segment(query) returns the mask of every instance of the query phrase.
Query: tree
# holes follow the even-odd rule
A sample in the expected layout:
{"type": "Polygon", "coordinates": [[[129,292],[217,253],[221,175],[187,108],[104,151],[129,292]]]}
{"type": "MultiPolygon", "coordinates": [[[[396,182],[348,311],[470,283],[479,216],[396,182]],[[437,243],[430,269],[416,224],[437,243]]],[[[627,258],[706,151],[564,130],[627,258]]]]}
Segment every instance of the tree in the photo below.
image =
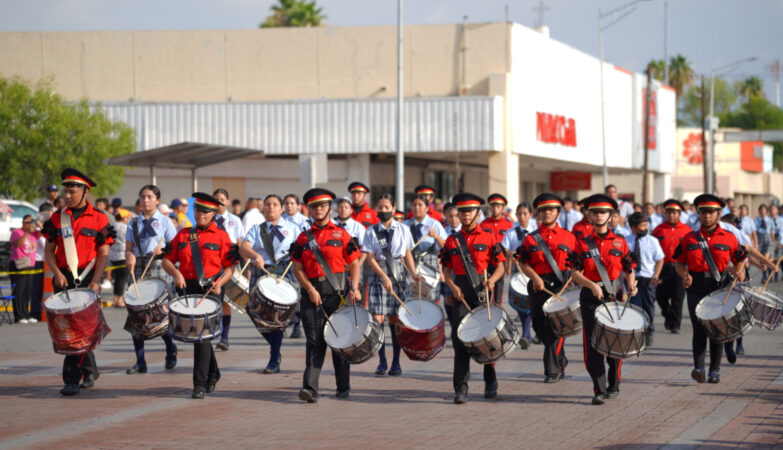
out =
{"type": "MultiPolygon", "coordinates": [[[[701,118],[701,104],[700,87],[696,86],[692,86],[686,89],[681,99],[678,111],[678,123],[689,126],[700,126],[701,118]]],[[[731,84],[721,77],[715,77],[715,101],[714,105],[716,117],[720,117],[729,112],[734,105],[737,99],[734,89],[731,84]]],[[[709,87],[707,87],[707,96],[706,101],[709,106],[709,87]]]]}
{"type": "Polygon", "coordinates": [[[648,64],[648,66],[652,66],[652,77],[660,81],[665,81],[665,64],[664,60],[656,60],[652,59],[648,64]]]}
{"type": "MultiPolygon", "coordinates": [[[[762,130],[783,129],[783,109],[774,105],[761,96],[751,96],[748,101],[741,105],[737,110],[729,112],[721,117],[721,126],[732,127],[738,127],[749,130],[762,130]]],[[[773,144],[773,165],[776,170],[781,170],[783,151],[783,143],[777,142],[773,144]]]]}
{"type": "Polygon", "coordinates": [[[62,170],[67,167],[74,167],[85,172],[98,182],[98,186],[92,190],[96,195],[108,195],[123,184],[124,168],[106,165],[103,161],[109,158],[133,152],[135,147],[134,130],[122,123],[110,121],[101,111],[95,109],[85,100],[75,103],[66,102],[52,90],[52,79],[43,80],[33,86],[18,78],[7,79],[0,77],[0,166],[2,170],[0,177],[0,194],[30,201],[41,197],[46,185],[58,181],[62,170]]]}
{"type": "Polygon", "coordinates": [[[299,0],[278,0],[279,3],[271,7],[272,13],[259,26],[260,28],[283,27],[301,27],[320,26],[326,18],[322,13],[323,8],[317,8],[315,1],[299,0]]]}
{"type": "Polygon", "coordinates": [[[756,76],[751,76],[744,80],[737,83],[736,92],[746,100],[757,97],[763,97],[763,83],[761,79],[756,76]]]}
{"type": "Polygon", "coordinates": [[[686,87],[691,86],[693,83],[694,73],[689,61],[685,57],[680,54],[678,54],[670,58],[669,69],[669,83],[675,90],[678,103],[686,87]]]}

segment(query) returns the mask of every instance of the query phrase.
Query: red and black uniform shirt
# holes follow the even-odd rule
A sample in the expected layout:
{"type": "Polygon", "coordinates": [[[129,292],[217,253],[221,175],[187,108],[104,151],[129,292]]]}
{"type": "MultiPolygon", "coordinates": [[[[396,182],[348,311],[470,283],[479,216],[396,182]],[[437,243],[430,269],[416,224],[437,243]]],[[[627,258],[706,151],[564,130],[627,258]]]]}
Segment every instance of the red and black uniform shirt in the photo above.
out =
{"type": "MultiPolygon", "coordinates": [[[[431,204],[429,210],[427,214],[430,217],[443,224],[445,223],[445,219],[443,215],[433,207],[431,204]]],[[[405,217],[406,219],[410,219],[414,217],[412,211],[408,211],[408,212],[405,217]]]]}
{"type": "Polygon", "coordinates": [[[367,228],[378,223],[377,212],[374,210],[368,207],[365,202],[361,207],[353,206],[353,211],[351,217],[355,220],[360,223],[367,228]]]}
{"type": "Polygon", "coordinates": [[[492,234],[497,242],[502,242],[503,237],[506,231],[513,228],[513,223],[509,220],[503,216],[496,219],[492,217],[487,218],[480,223],[480,227],[484,230],[492,234]]]}
{"type": "Polygon", "coordinates": [[[574,269],[578,270],[582,270],[583,275],[590,280],[597,283],[603,281],[600,276],[594,261],[590,255],[590,250],[586,241],[588,238],[592,239],[599,252],[601,260],[611,281],[620,277],[622,272],[631,273],[636,265],[628,248],[626,240],[622,237],[615,235],[610,229],[603,238],[594,231],[585,238],[578,241],[575,253],[571,259],[574,269]]]}
{"type": "MultiPolygon", "coordinates": [[[[346,230],[337,226],[330,220],[327,225],[322,228],[314,224],[309,228],[326,262],[335,274],[343,273],[345,268],[360,257],[360,252],[355,242],[346,230]]],[[[311,279],[326,276],[315,257],[308,243],[306,233],[302,231],[290,249],[291,259],[302,264],[307,277],[311,279]]]]}
{"type": "MultiPolygon", "coordinates": [[[[576,250],[577,244],[577,240],[572,233],[562,228],[556,223],[554,228],[550,228],[545,226],[538,228],[539,234],[548,247],[561,272],[567,270],[567,260],[572,253],[576,250]]],[[[541,275],[554,273],[546,258],[543,251],[531,234],[528,234],[522,244],[517,251],[516,257],[522,263],[529,265],[537,274],[541,275]]]]}
{"type": "Polygon", "coordinates": [[[589,223],[583,219],[573,225],[571,232],[578,240],[583,238],[593,233],[593,226],[589,223]]]}
{"type": "Polygon", "coordinates": [[[97,255],[97,250],[104,245],[112,245],[114,233],[106,214],[95,209],[88,201],[84,210],[75,220],[71,208],[66,208],[60,211],[56,211],[46,223],[42,230],[42,234],[48,241],[56,243],[55,254],[58,267],[63,269],[68,268],[61,229],[61,214],[65,213],[70,216],[78,259],[78,269],[84,269],[97,255]]]}
{"type": "MultiPolygon", "coordinates": [[[[468,249],[476,269],[477,273],[481,274],[491,266],[496,266],[505,261],[504,252],[499,242],[495,239],[494,235],[476,226],[472,232],[466,232],[465,228],[459,231],[466,241],[468,249]]],[[[451,234],[447,239],[441,252],[441,264],[446,268],[452,269],[455,275],[468,275],[463,265],[458,248],[459,244],[456,238],[451,234]]]]}
{"type": "MultiPolygon", "coordinates": [[[[224,268],[230,267],[235,263],[231,255],[232,242],[228,234],[223,230],[219,229],[214,221],[204,230],[196,228],[204,275],[207,279],[215,276],[224,268]]],[[[186,228],[179,231],[171,243],[171,250],[165,257],[173,263],[180,263],[179,269],[186,280],[198,280],[192,257],[190,242],[190,234],[191,228],[186,228]]]]}
{"type": "MultiPolygon", "coordinates": [[[[735,265],[746,258],[745,249],[738,242],[735,236],[730,232],[723,230],[719,225],[711,233],[701,229],[698,232],[707,242],[712,257],[719,272],[724,273],[730,261],[735,265]]],[[[688,266],[689,271],[695,273],[711,272],[699,246],[696,232],[690,231],[681,241],[674,254],[674,260],[688,266]]]]}
{"type": "Polygon", "coordinates": [[[664,254],[664,263],[674,263],[675,261],[674,254],[682,239],[693,230],[690,227],[681,222],[679,222],[674,226],[664,221],[653,230],[652,235],[658,239],[664,254]]]}

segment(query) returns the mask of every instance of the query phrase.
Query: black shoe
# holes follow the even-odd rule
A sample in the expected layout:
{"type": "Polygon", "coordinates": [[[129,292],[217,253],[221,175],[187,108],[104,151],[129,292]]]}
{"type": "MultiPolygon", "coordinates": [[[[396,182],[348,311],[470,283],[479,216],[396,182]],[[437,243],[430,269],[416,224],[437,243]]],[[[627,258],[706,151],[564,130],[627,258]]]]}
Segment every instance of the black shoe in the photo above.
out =
{"type": "Polygon", "coordinates": [[[537,336],[536,336],[532,339],[532,343],[536,345],[542,344],[541,343],[541,341],[539,337],[537,336]]]}
{"type": "Polygon", "coordinates": [[[522,350],[526,350],[529,348],[530,342],[524,337],[520,337],[518,344],[520,349],[522,350]]]}
{"type": "Polygon", "coordinates": [[[337,391],[337,392],[335,396],[336,398],[345,399],[349,397],[350,391],[351,390],[345,390],[343,391],[337,391]]]}
{"type": "Polygon", "coordinates": [[[64,396],[71,396],[78,395],[80,391],[80,389],[78,385],[72,384],[67,384],[60,390],[60,394],[64,396]]]}
{"type": "Polygon", "coordinates": [[[208,384],[205,389],[206,393],[210,393],[214,392],[216,387],[216,383],[210,383],[212,384],[208,384]]]}
{"type": "Polygon", "coordinates": [[[549,384],[556,383],[560,380],[560,375],[547,375],[545,378],[544,382],[549,384]]]}
{"type": "Polygon", "coordinates": [[[619,387],[614,387],[616,388],[609,388],[607,393],[606,396],[607,399],[611,399],[615,398],[619,395],[620,391],[619,392],[619,387]]]}
{"type": "Polygon", "coordinates": [[[177,359],[176,354],[169,356],[166,357],[165,368],[166,370],[170,370],[175,368],[177,363],[177,359]]]}
{"type": "Polygon", "coordinates": [[[300,330],[295,328],[291,333],[289,337],[290,338],[294,339],[298,339],[302,337],[301,334],[300,330]]]}
{"type": "Polygon", "coordinates": [[[716,372],[710,371],[707,380],[708,383],[714,384],[718,384],[720,381],[720,374],[716,372]]]}
{"type": "Polygon", "coordinates": [[[743,345],[739,344],[738,345],[736,351],[736,355],[743,355],[745,354],[743,345]]]}
{"type": "Polygon", "coordinates": [[[375,375],[378,376],[385,376],[387,371],[387,368],[386,363],[382,363],[376,368],[375,375]]]}
{"type": "Polygon", "coordinates": [[[650,334],[646,336],[646,344],[648,347],[652,347],[653,345],[654,339],[652,334],[650,334]]]}
{"type": "Polygon", "coordinates": [[[603,393],[597,393],[592,399],[592,404],[595,405],[601,405],[605,403],[606,397],[603,393]]]}
{"type": "Polygon", "coordinates": [[[703,369],[698,368],[694,368],[691,373],[691,377],[696,381],[699,383],[704,383],[706,380],[705,374],[703,369]]]}
{"type": "Polygon", "coordinates": [[[467,402],[468,400],[467,392],[457,392],[454,398],[454,403],[457,404],[463,404],[467,402]]]}
{"type": "Polygon", "coordinates": [[[220,341],[216,346],[216,348],[222,351],[227,351],[229,348],[229,344],[228,342],[220,341]]]}
{"type": "Polygon", "coordinates": [[[201,387],[198,387],[193,389],[191,397],[193,399],[203,399],[206,397],[206,393],[205,389],[201,387]]]}
{"type": "Polygon", "coordinates": [[[146,374],[147,372],[147,368],[146,366],[142,366],[134,365],[133,367],[126,370],[126,374],[146,374]]]}
{"type": "Polygon", "coordinates": [[[270,362],[263,371],[264,374],[275,374],[280,372],[280,368],[282,357],[279,357],[276,363],[270,362]]]}
{"type": "Polygon", "coordinates": [[[497,388],[493,388],[495,389],[485,389],[484,394],[484,398],[487,399],[496,399],[497,397],[497,388]]]}
{"type": "Polygon", "coordinates": [[[93,387],[96,380],[98,379],[99,375],[97,372],[94,376],[90,376],[83,379],[82,383],[78,387],[83,388],[85,389],[93,387]]]}
{"type": "Polygon", "coordinates": [[[391,376],[400,376],[402,373],[401,367],[393,365],[391,369],[389,370],[388,375],[391,376]]]}
{"type": "Polygon", "coordinates": [[[724,348],[727,360],[730,364],[735,364],[737,359],[737,353],[735,353],[734,349],[733,342],[729,342],[724,344],[724,348]]]}
{"type": "Polygon", "coordinates": [[[672,334],[680,334],[680,329],[678,328],[672,328],[671,331],[672,334]]]}
{"type": "Polygon", "coordinates": [[[299,399],[300,399],[308,403],[317,403],[317,399],[316,394],[309,390],[309,389],[304,388],[300,389],[300,390],[298,394],[299,399]]]}
{"type": "Polygon", "coordinates": [[[666,323],[665,321],[664,326],[667,331],[671,331],[672,329],[671,325],[667,322],[666,323]]]}

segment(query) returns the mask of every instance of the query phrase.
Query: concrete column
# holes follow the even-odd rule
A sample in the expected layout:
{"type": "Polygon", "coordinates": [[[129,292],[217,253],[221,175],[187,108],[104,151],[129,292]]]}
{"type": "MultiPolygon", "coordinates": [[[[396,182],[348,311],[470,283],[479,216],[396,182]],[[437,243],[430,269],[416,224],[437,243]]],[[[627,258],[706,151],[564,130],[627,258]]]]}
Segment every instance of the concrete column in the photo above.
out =
{"type": "Polygon", "coordinates": [[[346,172],[347,182],[359,181],[370,186],[372,183],[370,179],[370,154],[358,154],[356,155],[349,155],[347,159],[346,172]]]}
{"type": "Polygon", "coordinates": [[[652,194],[651,201],[656,204],[661,203],[671,197],[671,175],[667,173],[656,173],[653,178],[652,187],[652,194]]]}
{"type": "Polygon", "coordinates": [[[490,152],[488,162],[488,193],[500,193],[507,197],[509,207],[513,208],[520,202],[520,179],[519,156],[513,152],[512,125],[511,78],[510,74],[491,74],[489,82],[489,96],[502,96],[504,100],[503,134],[504,138],[503,152],[490,152]]]}

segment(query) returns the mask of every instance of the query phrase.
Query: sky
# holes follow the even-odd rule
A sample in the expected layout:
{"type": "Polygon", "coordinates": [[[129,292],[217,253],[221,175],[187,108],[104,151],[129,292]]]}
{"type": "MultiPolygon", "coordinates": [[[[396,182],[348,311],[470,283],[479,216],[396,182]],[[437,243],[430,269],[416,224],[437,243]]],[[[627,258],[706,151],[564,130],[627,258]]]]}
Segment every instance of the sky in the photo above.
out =
{"type": "MultiPolygon", "coordinates": [[[[774,77],[767,67],[776,60],[783,62],[783,41],[778,31],[783,20],[783,0],[643,0],[635,5],[635,11],[604,31],[605,60],[640,73],[650,59],[662,59],[664,55],[664,5],[668,5],[668,55],[681,54],[687,57],[695,71],[709,76],[711,69],[756,56],[756,61],[745,63],[725,75],[733,82],[755,74],[763,80],[768,99],[774,102],[774,77]]],[[[272,0],[0,0],[0,31],[172,30],[177,29],[233,29],[254,28],[268,15],[272,0]]],[[[404,24],[460,23],[466,15],[469,22],[495,22],[509,20],[530,27],[538,24],[539,14],[535,9],[541,0],[407,0],[404,4],[404,24]]],[[[543,24],[549,27],[551,37],[589,54],[598,56],[598,22],[599,8],[606,12],[628,4],[632,0],[544,0],[543,24]]],[[[317,0],[327,18],[327,26],[395,25],[397,20],[397,0],[317,0]]],[[[608,16],[604,24],[613,20],[608,16]]]]}

